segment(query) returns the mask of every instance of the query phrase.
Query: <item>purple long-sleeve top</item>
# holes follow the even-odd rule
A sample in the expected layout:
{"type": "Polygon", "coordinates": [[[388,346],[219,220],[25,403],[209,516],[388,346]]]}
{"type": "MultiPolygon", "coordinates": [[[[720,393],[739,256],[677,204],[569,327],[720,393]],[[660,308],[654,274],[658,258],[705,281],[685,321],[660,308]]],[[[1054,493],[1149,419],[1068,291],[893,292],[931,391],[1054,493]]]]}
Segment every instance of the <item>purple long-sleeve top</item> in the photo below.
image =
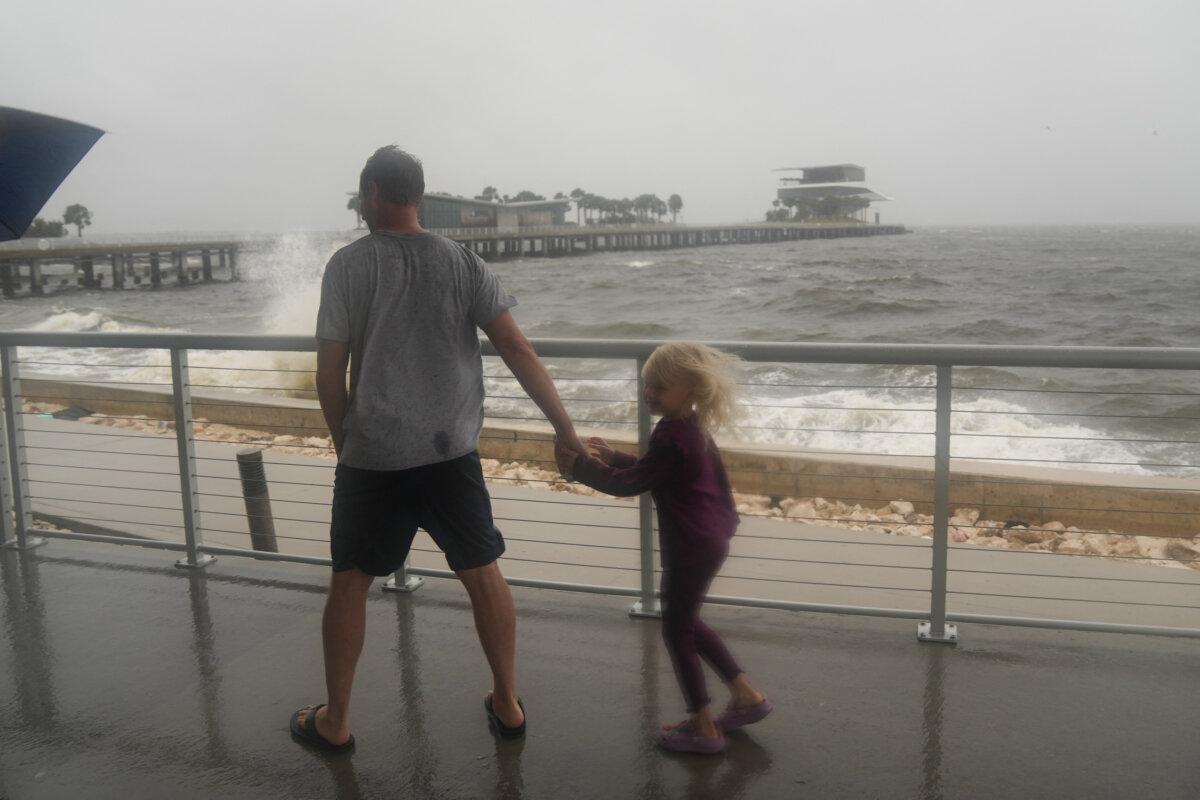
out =
{"type": "Polygon", "coordinates": [[[646,453],[639,458],[617,451],[611,466],[592,456],[578,455],[573,467],[573,478],[599,491],[618,496],[634,496],[650,490],[657,508],[660,536],[675,541],[686,541],[695,537],[709,541],[725,541],[733,536],[739,521],[728,478],[718,449],[710,436],[702,430],[693,415],[679,420],[662,419],[656,426],[650,438],[646,453]]]}

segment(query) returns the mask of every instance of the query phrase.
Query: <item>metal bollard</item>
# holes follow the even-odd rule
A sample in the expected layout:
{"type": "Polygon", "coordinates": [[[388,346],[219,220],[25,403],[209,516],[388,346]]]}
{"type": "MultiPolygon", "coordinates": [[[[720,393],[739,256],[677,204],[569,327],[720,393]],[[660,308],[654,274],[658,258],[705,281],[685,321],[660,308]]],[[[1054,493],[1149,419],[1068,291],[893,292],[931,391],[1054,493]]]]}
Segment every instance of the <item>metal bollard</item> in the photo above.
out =
{"type": "Polygon", "coordinates": [[[261,449],[240,450],[236,455],[250,533],[252,550],[265,552],[278,552],[272,512],[261,449]]]}

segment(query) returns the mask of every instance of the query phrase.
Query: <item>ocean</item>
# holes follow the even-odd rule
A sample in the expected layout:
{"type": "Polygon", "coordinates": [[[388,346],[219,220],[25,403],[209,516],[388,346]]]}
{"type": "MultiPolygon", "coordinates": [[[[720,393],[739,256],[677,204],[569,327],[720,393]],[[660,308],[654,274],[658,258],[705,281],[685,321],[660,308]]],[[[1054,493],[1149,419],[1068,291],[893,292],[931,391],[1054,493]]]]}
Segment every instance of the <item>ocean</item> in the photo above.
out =
{"type": "MultiPolygon", "coordinates": [[[[1200,347],[1200,226],[922,227],[907,235],[499,261],[492,267],[519,303],[513,312],[530,337],[1034,345],[1200,347]]],[[[954,456],[999,460],[1022,459],[1044,466],[1197,477],[1200,463],[1200,374],[1163,371],[962,369],[955,370],[954,456]]],[[[364,232],[296,233],[251,238],[239,259],[243,281],[175,289],[80,291],[0,302],[0,328],[52,331],[161,331],[311,334],[322,269],[330,253],[364,232]]],[[[841,452],[928,455],[932,450],[932,369],[871,366],[752,364],[739,368],[744,414],[736,439],[841,452]]],[[[634,416],[630,363],[557,360],[551,366],[574,417],[591,426],[630,430],[634,416]]],[[[196,353],[197,381],[247,392],[311,397],[311,356],[196,353]]],[[[164,380],[162,353],[25,351],[26,372],[154,383],[164,380]]],[[[488,359],[488,415],[502,420],[538,417],[499,363],[488,359]]]]}

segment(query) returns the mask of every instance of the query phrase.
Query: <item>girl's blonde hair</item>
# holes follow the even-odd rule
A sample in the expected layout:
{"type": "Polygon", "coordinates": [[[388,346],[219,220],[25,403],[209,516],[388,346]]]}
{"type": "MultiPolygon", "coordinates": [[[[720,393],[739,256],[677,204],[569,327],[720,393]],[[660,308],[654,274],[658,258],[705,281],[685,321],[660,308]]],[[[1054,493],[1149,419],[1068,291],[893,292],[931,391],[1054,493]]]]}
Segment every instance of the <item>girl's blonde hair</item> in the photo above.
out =
{"type": "Polygon", "coordinates": [[[710,433],[732,423],[737,414],[735,385],[729,374],[730,367],[740,360],[736,357],[695,342],[676,341],[666,343],[656,349],[647,360],[642,371],[643,380],[667,385],[680,382],[686,383],[692,391],[697,419],[702,429],[710,433]]]}

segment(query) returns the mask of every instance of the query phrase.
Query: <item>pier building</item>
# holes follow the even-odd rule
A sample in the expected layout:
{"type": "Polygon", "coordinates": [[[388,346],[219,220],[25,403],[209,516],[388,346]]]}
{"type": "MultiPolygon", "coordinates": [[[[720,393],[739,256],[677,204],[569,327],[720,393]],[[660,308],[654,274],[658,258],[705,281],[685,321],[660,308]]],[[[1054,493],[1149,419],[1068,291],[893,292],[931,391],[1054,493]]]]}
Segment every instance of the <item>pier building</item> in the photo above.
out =
{"type": "Polygon", "coordinates": [[[430,229],[463,228],[492,228],[508,230],[540,226],[563,225],[571,204],[566,200],[544,200],[503,203],[498,203],[434,193],[426,193],[419,207],[419,217],[423,226],[430,229]]]}
{"type": "Polygon", "coordinates": [[[867,186],[864,167],[854,164],[836,164],[831,165],[779,168],[775,172],[800,172],[800,177],[788,176],[779,178],[782,185],[777,189],[777,198],[784,205],[791,206],[806,202],[816,204],[826,202],[836,209],[838,200],[845,200],[837,210],[836,214],[867,222],[871,202],[892,200],[892,198],[867,186]]]}

